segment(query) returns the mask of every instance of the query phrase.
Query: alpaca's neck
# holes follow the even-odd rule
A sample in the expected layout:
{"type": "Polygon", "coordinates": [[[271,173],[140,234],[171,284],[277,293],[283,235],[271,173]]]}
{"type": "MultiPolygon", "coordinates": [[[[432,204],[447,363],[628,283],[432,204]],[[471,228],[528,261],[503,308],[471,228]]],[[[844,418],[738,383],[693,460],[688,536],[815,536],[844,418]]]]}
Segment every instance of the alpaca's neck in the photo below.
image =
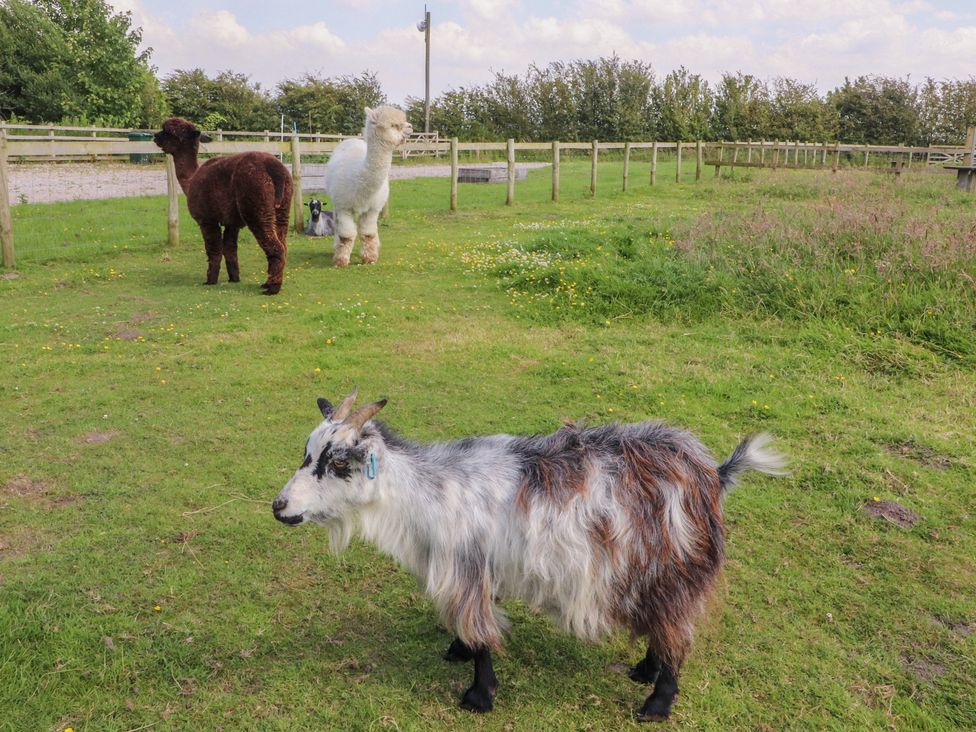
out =
{"type": "Polygon", "coordinates": [[[367,136],[367,152],[362,164],[362,171],[361,180],[363,184],[372,189],[379,188],[388,177],[392,161],[393,148],[367,136]]]}
{"type": "Polygon", "coordinates": [[[196,151],[182,150],[173,154],[173,156],[177,179],[185,195],[186,194],[189,183],[199,166],[196,151]]]}

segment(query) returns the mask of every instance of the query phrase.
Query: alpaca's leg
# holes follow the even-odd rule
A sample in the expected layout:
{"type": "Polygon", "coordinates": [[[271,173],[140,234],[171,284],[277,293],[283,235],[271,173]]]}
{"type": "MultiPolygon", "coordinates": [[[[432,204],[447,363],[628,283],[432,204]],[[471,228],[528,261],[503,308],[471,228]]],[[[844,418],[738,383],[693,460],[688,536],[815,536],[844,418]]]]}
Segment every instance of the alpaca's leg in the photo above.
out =
{"type": "Polygon", "coordinates": [[[350,212],[344,211],[336,213],[336,227],[335,244],[333,262],[336,267],[344,267],[348,266],[357,230],[355,220],[350,212]]]}
{"type": "Polygon", "coordinates": [[[259,241],[268,258],[268,279],[261,286],[267,295],[273,295],[279,293],[283,282],[283,271],[285,266],[287,254],[287,239],[290,204],[285,204],[275,209],[274,216],[274,226],[273,233],[274,243],[270,243],[270,234],[267,246],[260,238],[259,241]]]}
{"type": "Polygon", "coordinates": [[[360,221],[361,255],[363,264],[370,264],[375,263],[378,259],[380,248],[380,242],[378,234],[378,221],[379,211],[369,211],[363,215],[360,221]]]}
{"type": "Polygon", "coordinates": [[[225,264],[230,282],[240,282],[238,254],[238,240],[239,228],[228,225],[224,229],[222,240],[222,247],[225,264]]]}
{"type": "Polygon", "coordinates": [[[222,242],[221,229],[218,223],[200,223],[200,228],[204,241],[208,262],[207,276],[205,284],[212,285],[217,283],[219,274],[222,254],[222,242]]]}
{"type": "Polygon", "coordinates": [[[286,244],[279,238],[275,211],[270,210],[263,213],[260,220],[248,222],[248,227],[267,257],[268,265],[267,270],[268,274],[267,279],[261,286],[267,295],[273,295],[279,293],[281,289],[286,256],[286,244]]]}

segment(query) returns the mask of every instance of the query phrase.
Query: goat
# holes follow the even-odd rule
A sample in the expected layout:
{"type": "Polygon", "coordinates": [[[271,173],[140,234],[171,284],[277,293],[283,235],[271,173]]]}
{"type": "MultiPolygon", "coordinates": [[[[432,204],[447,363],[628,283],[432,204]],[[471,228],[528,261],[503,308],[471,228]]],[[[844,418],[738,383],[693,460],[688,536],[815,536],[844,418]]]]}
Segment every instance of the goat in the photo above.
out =
{"type": "Polygon", "coordinates": [[[693,435],[655,422],[584,427],[570,424],[549,435],[468,437],[454,442],[423,445],[402,438],[373,417],[386,403],[385,399],[354,409],[356,389],[337,408],[321,397],[317,403],[324,419],[308,438],[302,464],[271,504],[275,519],[292,526],[311,522],[327,526],[334,551],[345,549],[355,531],[403,564],[432,598],[446,626],[456,635],[444,658],[453,661],[474,660],[474,681],[461,698],[461,707],[476,712],[491,711],[497,685],[490,653],[500,647],[508,623],[494,601],[514,596],[549,612],[563,627],[582,639],[597,639],[619,626],[648,639],[646,655],[629,673],[633,680],[655,686],[637,715],[640,721],[667,719],[678,690],[678,674],[692,643],[694,621],[702,610],[724,559],[723,498],[741,472],[752,469],[769,474],[783,474],[784,458],[767,447],[770,437],[761,433],[742,442],[720,466],[693,435]]]}
{"type": "Polygon", "coordinates": [[[322,209],[322,202],[318,199],[313,199],[304,204],[310,209],[310,219],[306,222],[305,229],[305,234],[309,236],[322,237],[333,235],[335,230],[334,221],[334,212],[322,209]]]}

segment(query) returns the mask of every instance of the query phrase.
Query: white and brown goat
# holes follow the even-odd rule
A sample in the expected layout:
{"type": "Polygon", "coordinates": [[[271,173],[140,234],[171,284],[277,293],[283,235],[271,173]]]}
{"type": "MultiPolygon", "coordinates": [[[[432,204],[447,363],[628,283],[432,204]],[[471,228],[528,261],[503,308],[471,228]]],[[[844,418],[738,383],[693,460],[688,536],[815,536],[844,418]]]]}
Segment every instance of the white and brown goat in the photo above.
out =
{"type": "Polygon", "coordinates": [[[373,417],[386,403],[385,399],[353,410],[356,390],[336,409],[325,398],[317,401],[324,419],[307,440],[304,461],[273,502],[274,517],[286,524],[318,523],[328,527],[334,550],[344,549],[355,531],[403,564],[419,581],[456,637],[446,653],[447,660],[474,661],[474,682],[460,701],[463,708],[480,712],[491,710],[497,684],[490,653],[501,646],[507,623],[495,600],[514,596],[544,610],[575,636],[593,640],[618,627],[647,638],[647,655],[631,670],[632,679],[655,686],[637,715],[642,721],[667,719],[676,694],[678,673],[692,643],[694,625],[724,560],[723,497],[741,472],[751,469],[781,475],[784,459],[766,447],[769,438],[762,434],[743,441],[720,466],[693,435],[658,423],[614,424],[589,428],[567,426],[550,435],[525,437],[497,435],[424,445],[402,439],[373,417]]]}

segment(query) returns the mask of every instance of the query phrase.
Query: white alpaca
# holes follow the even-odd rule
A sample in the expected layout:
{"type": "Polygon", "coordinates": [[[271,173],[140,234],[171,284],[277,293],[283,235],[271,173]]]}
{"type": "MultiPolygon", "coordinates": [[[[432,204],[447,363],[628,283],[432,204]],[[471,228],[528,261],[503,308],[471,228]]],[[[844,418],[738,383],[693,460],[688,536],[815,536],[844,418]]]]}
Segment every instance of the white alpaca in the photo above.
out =
{"type": "Polygon", "coordinates": [[[365,141],[361,139],[343,140],[334,151],[325,170],[325,188],[333,203],[335,214],[335,242],[333,263],[338,267],[348,266],[358,229],[362,244],[361,255],[363,264],[374,264],[379,257],[380,244],[377,220],[389,196],[389,174],[394,148],[405,140],[413,131],[403,111],[395,107],[383,106],[376,109],[365,108],[366,118],[364,132],[365,141]]]}

